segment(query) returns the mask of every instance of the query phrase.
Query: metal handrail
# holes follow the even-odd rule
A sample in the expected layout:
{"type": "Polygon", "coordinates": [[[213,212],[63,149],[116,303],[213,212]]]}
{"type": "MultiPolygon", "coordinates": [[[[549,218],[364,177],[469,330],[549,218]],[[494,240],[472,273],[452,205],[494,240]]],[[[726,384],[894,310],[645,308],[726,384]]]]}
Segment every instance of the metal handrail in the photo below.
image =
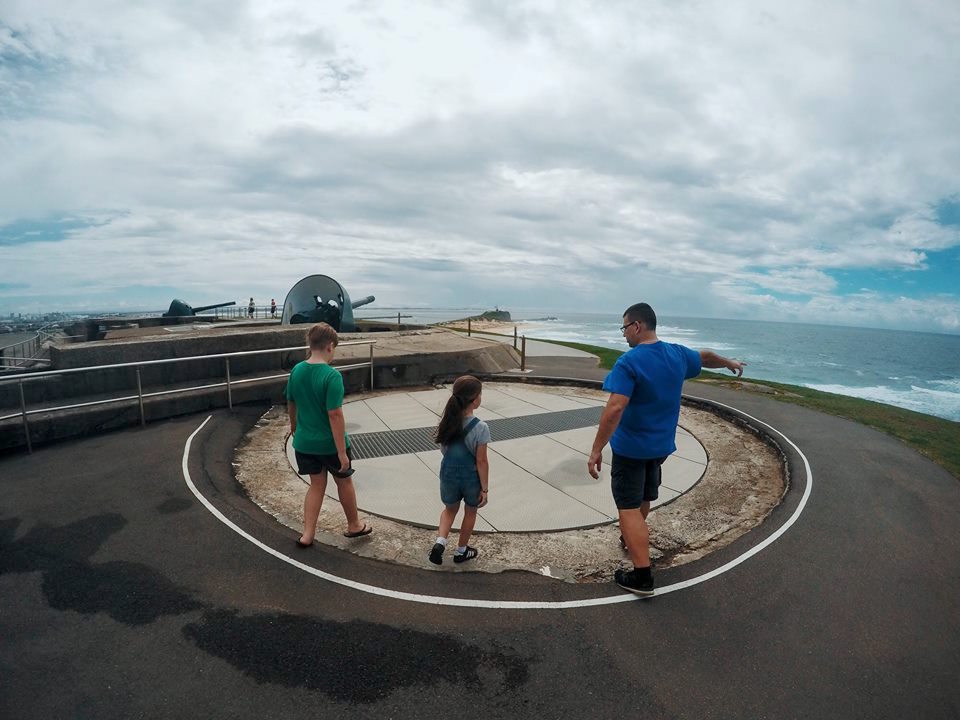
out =
{"type": "Polygon", "coordinates": [[[33,336],[21,341],[0,347],[0,368],[24,366],[29,361],[36,361],[38,357],[38,350],[42,349],[43,343],[54,337],[53,333],[46,332],[47,328],[57,327],[58,323],[49,323],[37,329],[33,336]],[[28,358],[26,351],[26,347],[32,347],[28,358]],[[5,357],[10,360],[10,364],[3,361],[5,357]],[[20,348],[19,358],[17,354],[17,348],[20,348]],[[5,352],[13,348],[11,352],[5,352]]]}
{"type": "MultiPolygon", "coordinates": [[[[229,353],[222,353],[175,358],[169,358],[122,363],[80,367],[12,375],[0,378],[0,383],[18,380],[28,381],[34,379],[45,377],[91,371],[155,365],[181,362],[236,357],[278,352],[290,352],[309,349],[309,346],[294,346],[283,348],[276,348],[248,351],[240,351],[229,353]]],[[[375,345],[375,340],[340,342],[337,347],[341,347],[357,345],[375,345]]]]}
{"type": "MultiPolygon", "coordinates": [[[[228,408],[233,408],[232,385],[274,380],[288,377],[290,372],[231,381],[230,368],[230,359],[236,357],[307,350],[309,346],[295,346],[284,348],[276,348],[165,359],[103,365],[28,373],[0,377],[0,382],[18,382],[21,408],[20,412],[0,417],[0,422],[20,416],[22,419],[28,452],[32,453],[28,416],[58,411],[116,403],[138,401],[141,427],[146,425],[144,399],[212,388],[227,387],[228,408]],[[67,405],[27,410],[23,386],[24,382],[47,377],[99,370],[126,368],[136,368],[137,394],[67,405]],[[140,368],[146,366],[220,358],[225,360],[226,381],[222,382],[144,393],[142,388],[140,368]]],[[[370,390],[374,383],[373,347],[377,340],[361,340],[339,343],[338,347],[369,345],[369,360],[365,362],[334,366],[337,370],[349,370],[370,367],[370,390]]]]}

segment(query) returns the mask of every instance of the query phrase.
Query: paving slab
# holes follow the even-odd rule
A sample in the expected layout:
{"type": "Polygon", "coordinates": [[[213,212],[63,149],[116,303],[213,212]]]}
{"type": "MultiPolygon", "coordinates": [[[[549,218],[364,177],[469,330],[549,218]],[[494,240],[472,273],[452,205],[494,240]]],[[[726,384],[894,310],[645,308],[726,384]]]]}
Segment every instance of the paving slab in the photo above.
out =
{"type": "Polygon", "coordinates": [[[492,443],[491,448],[517,465],[536,475],[550,485],[582,503],[587,507],[612,519],[618,516],[610,492],[609,465],[603,467],[599,481],[590,477],[586,469],[586,455],[545,436],[534,436],[492,443]]]}
{"type": "Polygon", "coordinates": [[[511,387],[511,388],[497,390],[503,394],[530,404],[535,407],[545,411],[559,411],[584,408],[584,404],[559,395],[551,394],[521,386],[511,387]]]}
{"type": "MultiPolygon", "coordinates": [[[[614,521],[618,514],[610,493],[611,447],[604,448],[600,480],[594,480],[587,472],[586,461],[596,433],[596,425],[489,443],[491,495],[488,505],[480,511],[476,527],[479,532],[551,531],[589,527],[614,521]]],[[[394,455],[354,459],[354,479],[361,511],[429,528],[436,525],[441,508],[439,492],[440,449],[394,455]]],[[[449,388],[409,391],[399,391],[346,403],[343,408],[349,431],[356,437],[366,433],[397,433],[401,439],[415,429],[434,429],[450,393],[449,388]]],[[[582,395],[570,388],[543,388],[489,383],[484,386],[484,403],[476,414],[485,420],[566,412],[605,405],[604,395],[582,395]]],[[[708,459],[701,443],[684,428],[677,428],[677,451],[664,465],[660,497],[652,506],[664,505],[693,487],[705,473],[708,459]]],[[[338,500],[336,485],[331,479],[327,487],[327,496],[338,500]]],[[[288,446],[288,459],[295,468],[292,446],[288,446]]]]}
{"type": "Polygon", "coordinates": [[[701,465],[706,465],[707,461],[707,457],[706,452],[700,442],[688,433],[684,432],[682,433],[678,432],[675,437],[676,451],[671,457],[678,456],[701,465]]]}
{"type": "Polygon", "coordinates": [[[706,464],[689,460],[675,454],[669,457],[663,464],[661,479],[662,484],[661,489],[668,488],[680,494],[689,490],[698,482],[705,472],[706,464]]]}
{"type": "Polygon", "coordinates": [[[364,400],[351,401],[343,404],[345,423],[345,428],[348,435],[352,435],[364,433],[386,431],[390,429],[367,404],[364,400]]]}
{"type": "Polygon", "coordinates": [[[485,386],[483,390],[482,407],[492,411],[503,417],[515,417],[550,412],[550,410],[539,405],[535,405],[507,392],[502,391],[498,389],[485,386]]]}
{"type": "MultiPolygon", "coordinates": [[[[438,421],[438,415],[430,411],[420,403],[409,397],[408,393],[398,393],[370,398],[365,401],[367,405],[389,429],[394,430],[421,427],[435,426],[438,421]]],[[[346,408],[344,412],[346,418],[347,412],[346,408]]]]}

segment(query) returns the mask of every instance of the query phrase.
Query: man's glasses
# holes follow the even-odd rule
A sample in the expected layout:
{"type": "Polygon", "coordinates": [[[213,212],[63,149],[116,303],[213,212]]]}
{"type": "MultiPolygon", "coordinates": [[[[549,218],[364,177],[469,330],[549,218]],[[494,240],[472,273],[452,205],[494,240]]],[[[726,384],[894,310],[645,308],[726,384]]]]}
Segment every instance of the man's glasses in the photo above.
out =
{"type": "Polygon", "coordinates": [[[630,323],[628,323],[620,327],[621,334],[625,334],[626,329],[632,325],[633,325],[640,322],[641,321],[634,321],[630,323]]]}

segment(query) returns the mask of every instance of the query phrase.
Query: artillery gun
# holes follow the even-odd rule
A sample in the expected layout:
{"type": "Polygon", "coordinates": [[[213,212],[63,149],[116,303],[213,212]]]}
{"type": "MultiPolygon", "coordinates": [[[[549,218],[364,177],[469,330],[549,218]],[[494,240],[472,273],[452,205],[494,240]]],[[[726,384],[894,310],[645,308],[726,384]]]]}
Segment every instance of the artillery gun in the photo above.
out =
{"type": "Polygon", "coordinates": [[[351,301],[348,293],[342,285],[329,276],[317,274],[305,277],[296,283],[288,293],[284,302],[281,324],[285,325],[307,323],[325,322],[339,332],[356,332],[357,328],[353,315],[353,309],[374,302],[375,297],[371,295],[355,301],[351,301]]]}
{"type": "Polygon", "coordinates": [[[207,310],[236,305],[235,301],[213,304],[205,306],[193,307],[187,303],[179,299],[174,299],[170,304],[168,311],[163,314],[163,317],[190,317],[207,310]]]}

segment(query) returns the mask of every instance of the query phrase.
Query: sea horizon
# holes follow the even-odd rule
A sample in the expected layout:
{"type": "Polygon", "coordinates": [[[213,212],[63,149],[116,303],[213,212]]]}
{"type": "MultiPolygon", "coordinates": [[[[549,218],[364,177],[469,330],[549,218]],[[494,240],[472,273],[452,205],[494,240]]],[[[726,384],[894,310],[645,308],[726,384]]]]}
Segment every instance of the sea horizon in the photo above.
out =
{"type": "MultiPolygon", "coordinates": [[[[799,322],[661,315],[658,319],[658,335],[663,341],[680,343],[698,349],[709,349],[747,362],[745,379],[769,380],[884,403],[960,423],[960,335],[919,330],[904,330],[799,322]]],[[[580,343],[622,350],[629,349],[619,330],[621,313],[574,313],[536,308],[511,310],[511,320],[522,324],[521,333],[533,338],[580,343]]],[[[410,315],[408,322],[430,323],[461,319],[461,310],[474,314],[475,308],[423,308],[379,306],[379,313],[357,313],[357,318],[392,311],[410,315]]]]}

